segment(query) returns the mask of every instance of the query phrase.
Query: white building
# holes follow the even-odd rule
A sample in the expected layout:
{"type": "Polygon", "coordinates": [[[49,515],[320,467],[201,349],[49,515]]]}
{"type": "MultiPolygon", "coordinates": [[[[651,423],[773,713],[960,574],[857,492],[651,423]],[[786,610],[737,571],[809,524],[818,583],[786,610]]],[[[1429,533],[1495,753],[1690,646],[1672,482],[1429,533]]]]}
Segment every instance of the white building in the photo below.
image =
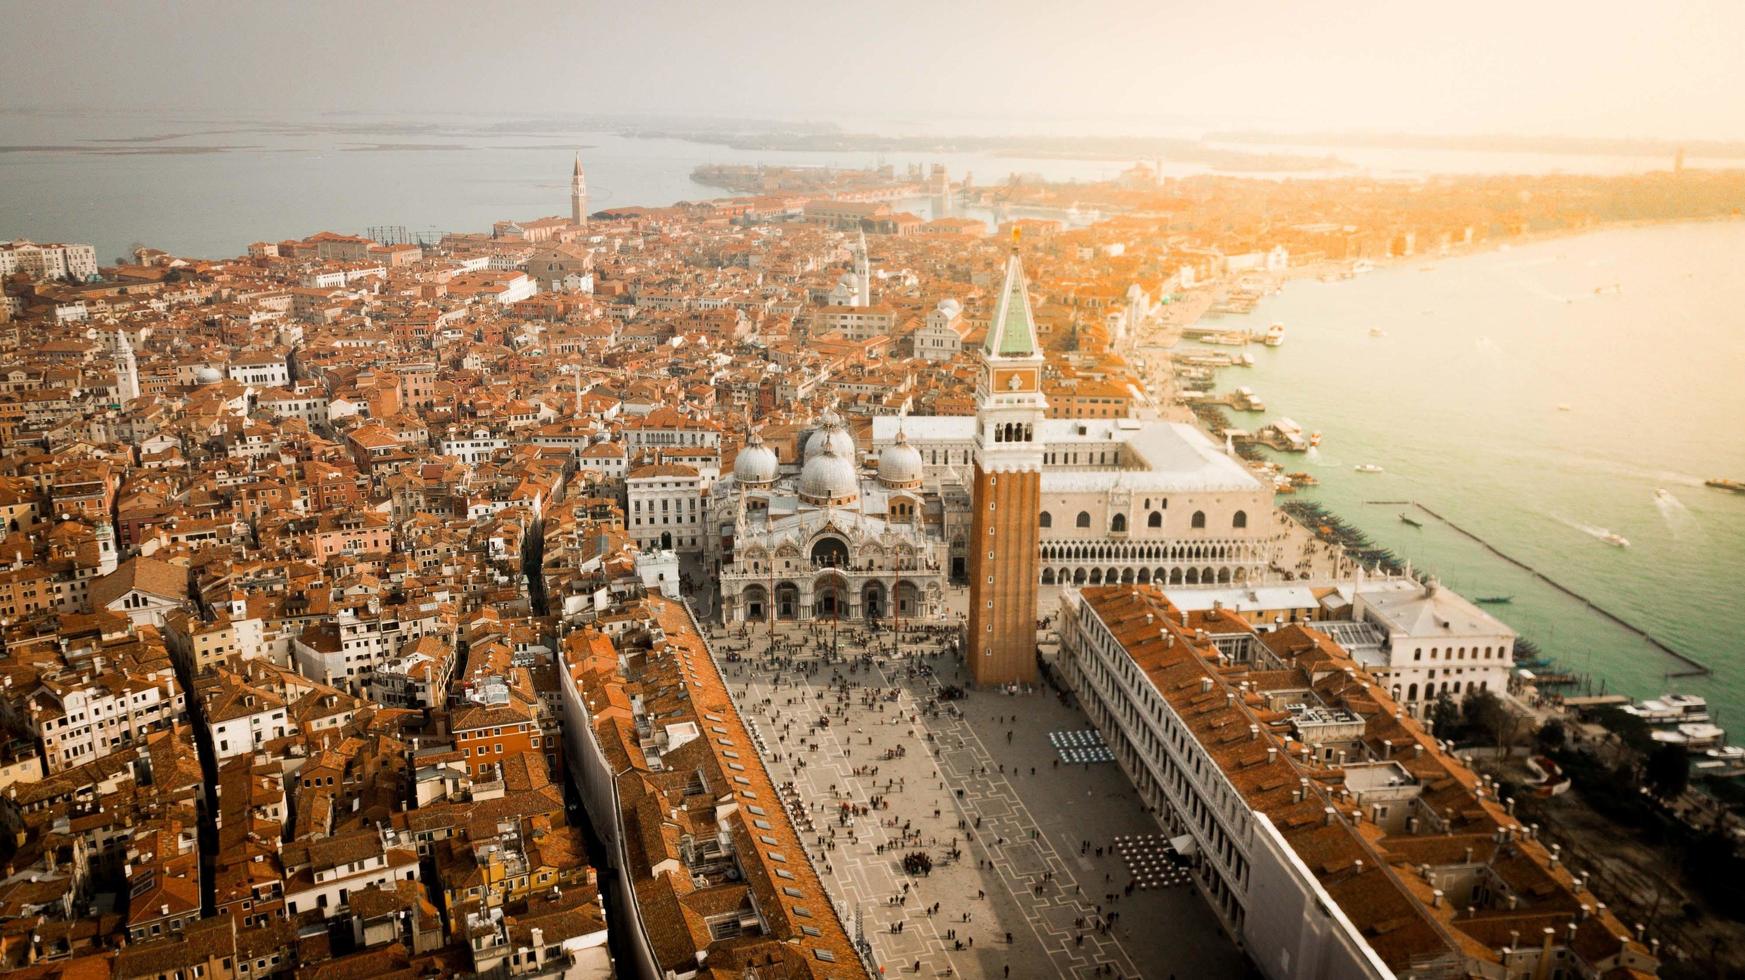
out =
{"type": "Polygon", "coordinates": [[[22,272],[36,279],[63,279],[82,281],[98,275],[94,246],[83,244],[40,244],[23,240],[0,242],[0,277],[22,272]]]}
{"type": "Polygon", "coordinates": [[[226,374],[231,380],[260,389],[282,387],[289,384],[290,376],[287,360],[282,354],[257,353],[243,355],[225,366],[226,374]]]}
{"type": "Polygon", "coordinates": [[[940,301],[925,317],[922,324],[914,333],[912,339],[913,356],[930,361],[942,361],[949,360],[961,352],[963,338],[969,331],[969,324],[962,314],[961,304],[955,299],[948,298],[940,301]]]}
{"type": "Polygon", "coordinates": [[[27,702],[29,722],[41,739],[48,772],[54,774],[88,763],[128,745],[143,745],[146,733],[168,727],[185,717],[185,698],[176,683],[169,660],[165,657],[161,670],[148,675],[121,675],[101,682],[78,675],[44,677],[38,690],[31,694],[27,702]]]}
{"type": "Polygon", "coordinates": [[[419,866],[415,845],[402,839],[384,825],[380,828],[355,831],[328,838],[303,840],[284,845],[281,854],[286,883],[284,895],[287,912],[294,917],[303,912],[318,909],[323,919],[334,918],[347,908],[352,895],[371,885],[392,890],[394,880],[418,880],[419,866]]]}
{"type": "Polygon", "coordinates": [[[455,458],[468,465],[475,465],[490,458],[495,452],[508,448],[508,440],[495,436],[487,429],[477,429],[466,433],[455,434],[441,440],[439,447],[439,453],[444,456],[455,458]]]}
{"type": "Polygon", "coordinates": [[[1432,581],[1423,585],[1410,578],[1370,579],[1359,578],[1352,597],[1352,620],[1373,628],[1378,643],[1344,638],[1354,657],[1387,686],[1393,697],[1420,719],[1444,692],[1457,702],[1473,691],[1507,692],[1513,667],[1514,631],[1457,593],[1432,581]]]}
{"type": "Polygon", "coordinates": [[[629,531],[641,550],[671,550],[683,557],[701,558],[704,546],[704,480],[696,468],[685,464],[657,463],[638,467],[630,471],[626,479],[629,531]]]}
{"type": "Polygon", "coordinates": [[[669,550],[639,552],[634,559],[635,570],[644,587],[652,592],[656,592],[670,599],[680,599],[680,586],[679,582],[680,564],[677,554],[669,550]]]}
{"type": "MultiPolygon", "coordinates": [[[[1041,480],[1041,585],[1076,585],[1127,582],[1184,585],[1244,583],[1264,578],[1277,559],[1286,525],[1273,508],[1273,490],[1192,425],[1152,420],[1118,419],[1045,419],[1040,427],[1044,464],[1041,480]]],[[[884,449],[902,432],[926,465],[927,482],[960,487],[967,478],[977,421],[971,416],[874,417],[873,448],[884,449]]],[[[961,574],[962,540],[952,540],[953,574],[961,574]]],[[[955,496],[967,506],[966,492],[955,496]]]]}

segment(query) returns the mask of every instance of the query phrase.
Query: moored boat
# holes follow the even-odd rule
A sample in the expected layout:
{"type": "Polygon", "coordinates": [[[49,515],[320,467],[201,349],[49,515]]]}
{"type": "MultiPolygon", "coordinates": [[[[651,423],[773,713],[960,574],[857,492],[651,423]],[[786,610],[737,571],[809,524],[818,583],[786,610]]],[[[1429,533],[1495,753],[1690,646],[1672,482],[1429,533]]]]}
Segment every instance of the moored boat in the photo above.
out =
{"type": "Polygon", "coordinates": [[[1728,490],[1737,493],[1745,493],[1745,482],[1723,478],[1712,478],[1705,481],[1705,485],[1714,488],[1728,490]]]}
{"type": "Polygon", "coordinates": [[[1711,721],[1706,700],[1703,696],[1682,694],[1667,694],[1660,697],[1622,706],[1620,710],[1654,726],[1674,726],[1685,724],[1705,723],[1711,721]]]}

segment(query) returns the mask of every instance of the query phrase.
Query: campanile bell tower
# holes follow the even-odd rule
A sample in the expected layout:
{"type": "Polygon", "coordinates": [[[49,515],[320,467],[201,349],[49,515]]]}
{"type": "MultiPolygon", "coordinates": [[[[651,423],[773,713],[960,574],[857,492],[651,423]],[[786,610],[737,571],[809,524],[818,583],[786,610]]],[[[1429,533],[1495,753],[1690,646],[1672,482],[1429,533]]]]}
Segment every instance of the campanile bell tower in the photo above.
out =
{"type": "Polygon", "coordinates": [[[982,354],[977,383],[971,535],[968,550],[970,581],[970,606],[964,654],[977,687],[1038,681],[1035,644],[1039,565],[1040,480],[1043,463],[1042,426],[1047,406],[1042,390],[1042,356],[1015,239],[982,354]]]}
{"type": "Polygon", "coordinates": [[[570,195],[572,222],[578,226],[586,226],[587,222],[588,195],[585,177],[578,151],[574,162],[570,195]]]}

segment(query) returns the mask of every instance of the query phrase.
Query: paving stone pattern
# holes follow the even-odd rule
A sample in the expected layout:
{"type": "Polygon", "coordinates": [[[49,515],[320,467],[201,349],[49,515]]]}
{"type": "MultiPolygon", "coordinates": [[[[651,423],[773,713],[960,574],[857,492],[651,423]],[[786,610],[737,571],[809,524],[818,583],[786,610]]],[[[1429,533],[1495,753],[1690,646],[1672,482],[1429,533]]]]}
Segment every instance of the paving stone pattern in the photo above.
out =
{"type": "Polygon", "coordinates": [[[977,692],[960,701],[937,701],[941,685],[967,683],[953,657],[939,652],[940,639],[902,642],[903,656],[890,656],[890,641],[843,629],[834,662],[820,655],[830,647],[828,633],[787,626],[776,636],[781,659],[770,658],[768,633],[722,632],[711,640],[718,659],[733,651],[741,660],[721,663],[738,706],[851,936],[859,919],[872,969],[887,976],[1069,978],[1216,978],[1250,976],[1248,962],[1223,933],[1193,887],[1163,887],[1169,879],[1136,844],[1123,851],[1119,842],[1157,836],[1159,829],[1117,766],[1091,764],[1101,743],[1082,714],[1048,693],[1014,696],[977,692]],[[911,877],[902,870],[903,855],[919,851],[934,862],[928,875],[911,877]],[[861,660],[869,642],[887,655],[861,660]],[[854,672],[843,661],[865,663],[854,672]]]}

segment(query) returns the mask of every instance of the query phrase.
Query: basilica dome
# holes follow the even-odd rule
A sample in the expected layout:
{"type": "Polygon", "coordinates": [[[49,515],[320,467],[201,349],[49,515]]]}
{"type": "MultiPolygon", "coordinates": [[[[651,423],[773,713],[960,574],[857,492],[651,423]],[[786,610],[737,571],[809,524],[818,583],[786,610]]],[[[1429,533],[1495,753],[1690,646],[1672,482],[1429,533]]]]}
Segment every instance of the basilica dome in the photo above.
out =
{"type": "Polygon", "coordinates": [[[883,486],[894,489],[912,489],[920,487],[923,481],[924,465],[920,452],[908,443],[904,434],[899,432],[895,441],[881,452],[878,467],[878,479],[883,486]]]}
{"type": "Polygon", "coordinates": [[[852,463],[856,455],[855,444],[842,419],[833,409],[827,409],[820,418],[820,425],[808,437],[805,443],[803,456],[808,462],[827,447],[835,450],[837,454],[852,463]]]}
{"type": "Polygon", "coordinates": [[[826,445],[821,452],[811,456],[802,469],[798,486],[798,494],[803,501],[816,505],[846,505],[858,498],[858,475],[851,459],[838,453],[833,445],[826,445]]]}
{"type": "Polygon", "coordinates": [[[208,366],[202,366],[195,371],[195,384],[204,385],[217,384],[223,380],[223,374],[215,368],[208,366]]]}
{"type": "Polygon", "coordinates": [[[775,481],[778,471],[778,460],[775,451],[764,444],[760,436],[753,432],[735,458],[732,472],[736,482],[746,485],[767,485],[775,481]]]}

